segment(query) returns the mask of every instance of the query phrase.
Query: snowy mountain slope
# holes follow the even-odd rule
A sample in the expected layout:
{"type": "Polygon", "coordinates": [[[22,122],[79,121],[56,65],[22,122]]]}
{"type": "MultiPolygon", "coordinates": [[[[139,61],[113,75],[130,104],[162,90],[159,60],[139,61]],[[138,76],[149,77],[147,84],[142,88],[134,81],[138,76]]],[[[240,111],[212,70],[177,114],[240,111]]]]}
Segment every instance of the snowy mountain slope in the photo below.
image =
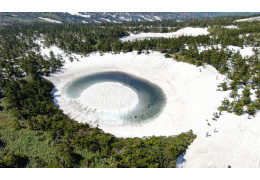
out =
{"type": "Polygon", "coordinates": [[[182,21],[190,19],[203,18],[231,15],[244,15],[255,14],[253,13],[232,13],[224,12],[226,13],[220,12],[27,12],[23,13],[15,12],[0,12],[0,23],[4,23],[31,22],[37,22],[41,21],[38,17],[46,18],[64,23],[94,23],[111,22],[118,23],[134,21],[136,22],[141,21],[154,21],[169,20],[182,21]]]}

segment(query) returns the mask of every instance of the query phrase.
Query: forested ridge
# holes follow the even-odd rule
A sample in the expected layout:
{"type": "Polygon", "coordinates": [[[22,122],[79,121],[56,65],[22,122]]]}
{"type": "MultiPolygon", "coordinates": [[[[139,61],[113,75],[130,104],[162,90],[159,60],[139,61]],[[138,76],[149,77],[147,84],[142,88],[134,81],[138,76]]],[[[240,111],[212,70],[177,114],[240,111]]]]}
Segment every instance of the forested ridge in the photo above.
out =
{"type": "Polygon", "coordinates": [[[260,13],[248,12],[83,12],[79,13],[59,12],[0,12],[0,23],[6,24],[21,23],[48,22],[48,20],[53,20],[57,22],[64,23],[102,23],[111,22],[118,23],[127,22],[150,21],[169,20],[174,21],[179,20],[185,20],[202,18],[224,16],[234,16],[238,17],[238,15],[244,16],[246,15],[250,16],[255,15],[260,13]]]}
{"type": "Polygon", "coordinates": [[[219,91],[231,90],[230,99],[224,99],[219,110],[233,112],[239,115],[246,113],[253,116],[260,107],[260,95],[259,84],[260,78],[259,51],[255,48],[255,54],[250,57],[243,57],[238,53],[233,53],[225,48],[229,45],[243,47],[248,46],[259,47],[260,29],[260,22],[234,22],[234,17],[219,18],[180,22],[163,21],[159,22],[143,22],[115,24],[110,23],[96,24],[52,24],[45,23],[4,25],[0,27],[0,96],[1,100],[0,113],[0,167],[175,167],[177,157],[184,152],[196,136],[191,131],[172,137],[118,138],[97,128],[91,127],[87,124],[83,124],[72,120],[54,105],[51,93],[53,85],[41,77],[57,71],[62,67],[63,59],[51,52],[48,57],[41,55],[39,45],[35,41],[42,38],[45,47],[57,46],[69,55],[75,53],[86,56],[93,52],[98,51],[102,53],[109,52],[115,53],[136,51],[140,53],[149,53],[150,50],[159,51],[172,58],[199,66],[206,64],[212,65],[221,73],[226,75],[230,80],[219,85],[219,91]],[[175,31],[186,26],[201,27],[208,27],[210,34],[196,37],[162,38],[130,42],[120,42],[120,38],[130,33],[147,32],[164,32],[175,31]],[[228,29],[223,26],[232,25],[238,26],[238,29],[228,29]],[[200,46],[211,47],[204,51],[198,51],[200,46]],[[256,95],[256,99],[250,99],[253,91],[256,95]],[[36,146],[31,144],[41,144],[41,149],[36,146]],[[238,94],[238,89],[242,89],[242,95],[238,94]],[[221,48],[216,48],[215,45],[221,45],[221,48]]]}

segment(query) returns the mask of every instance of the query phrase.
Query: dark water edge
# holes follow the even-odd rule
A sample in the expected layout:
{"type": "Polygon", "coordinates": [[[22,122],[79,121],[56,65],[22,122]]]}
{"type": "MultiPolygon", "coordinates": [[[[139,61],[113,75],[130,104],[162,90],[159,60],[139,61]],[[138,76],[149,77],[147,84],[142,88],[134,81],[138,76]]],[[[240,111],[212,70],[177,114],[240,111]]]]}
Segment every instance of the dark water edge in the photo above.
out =
{"type": "Polygon", "coordinates": [[[139,102],[135,108],[125,114],[118,115],[120,119],[127,123],[133,124],[147,122],[153,119],[158,116],[165,106],[166,102],[166,97],[163,91],[160,87],[153,83],[142,78],[136,76],[121,72],[115,71],[110,72],[106,72],[98,73],[90,75],[76,79],[67,85],[64,90],[67,96],[71,98],[78,98],[82,94],[84,90],[97,83],[108,82],[115,82],[120,83],[130,88],[135,91],[138,96],[139,102]]]}

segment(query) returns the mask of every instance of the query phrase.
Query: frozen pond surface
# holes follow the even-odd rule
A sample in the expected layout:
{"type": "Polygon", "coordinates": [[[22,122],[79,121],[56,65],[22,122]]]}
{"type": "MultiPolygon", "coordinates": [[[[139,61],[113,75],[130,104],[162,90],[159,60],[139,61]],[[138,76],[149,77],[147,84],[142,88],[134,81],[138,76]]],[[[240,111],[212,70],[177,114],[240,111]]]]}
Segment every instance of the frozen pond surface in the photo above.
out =
{"type": "Polygon", "coordinates": [[[161,88],[150,82],[129,74],[120,72],[104,72],[102,73],[97,73],[79,78],[68,84],[64,89],[67,96],[71,99],[70,103],[79,102],[84,105],[82,107],[82,111],[89,111],[89,113],[96,117],[96,119],[104,124],[129,124],[142,123],[151,120],[159,114],[164,107],[166,98],[161,88]],[[120,96],[123,98],[116,98],[120,96]]]}

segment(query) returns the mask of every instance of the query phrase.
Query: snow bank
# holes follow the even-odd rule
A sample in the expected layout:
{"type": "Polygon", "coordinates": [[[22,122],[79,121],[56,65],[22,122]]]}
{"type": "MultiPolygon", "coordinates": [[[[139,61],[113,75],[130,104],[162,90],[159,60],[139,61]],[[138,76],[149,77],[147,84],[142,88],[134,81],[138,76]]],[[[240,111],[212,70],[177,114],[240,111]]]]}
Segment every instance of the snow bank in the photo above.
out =
{"type": "Polygon", "coordinates": [[[61,21],[53,20],[48,18],[38,17],[38,18],[49,22],[56,23],[63,23],[61,21]]]}
{"type": "Polygon", "coordinates": [[[243,19],[235,20],[235,22],[239,22],[250,21],[260,21],[260,16],[256,17],[255,17],[243,19]]]}
{"type": "Polygon", "coordinates": [[[231,29],[238,29],[238,26],[230,25],[228,26],[224,26],[224,28],[231,29]]]}
{"type": "Polygon", "coordinates": [[[119,39],[124,42],[127,41],[132,41],[145,39],[154,38],[176,38],[180,36],[194,36],[205,35],[209,34],[207,28],[199,28],[188,27],[181,29],[175,32],[165,33],[147,33],[131,34],[128,36],[126,36],[119,39]]]}
{"type": "MultiPolygon", "coordinates": [[[[230,92],[216,91],[218,84],[224,81],[226,77],[218,73],[212,66],[206,65],[205,68],[175,61],[169,58],[165,58],[163,54],[157,52],[153,52],[146,54],[137,55],[137,52],[114,55],[107,53],[102,56],[94,53],[87,57],[79,58],[79,61],[71,62],[67,60],[61,71],[46,78],[53,82],[57,90],[54,94],[55,99],[62,110],[71,117],[80,122],[87,122],[92,125],[96,122],[91,122],[82,115],[78,110],[76,106],[71,106],[64,93],[64,87],[73,80],[80,77],[99,72],[114,71],[120,71],[138,76],[148,80],[161,87],[165,94],[167,99],[166,105],[161,114],[153,120],[145,124],[120,126],[121,125],[99,126],[102,129],[119,137],[139,137],[155,135],[157,136],[162,135],[166,136],[173,135],[177,135],[192,129],[197,136],[195,140],[189,147],[183,157],[178,159],[178,167],[226,167],[230,165],[233,167],[260,167],[260,133],[259,112],[253,119],[248,119],[246,115],[241,116],[237,116],[233,114],[223,113],[217,121],[212,120],[213,116],[224,97],[228,97],[230,92]],[[208,132],[208,137],[205,136],[208,132]]],[[[116,94],[119,99],[131,94],[129,90],[116,94]]],[[[96,87],[94,91],[88,92],[89,93],[102,90],[107,87],[96,87]]],[[[113,89],[108,91],[113,93],[113,89]]]]}
{"type": "Polygon", "coordinates": [[[79,16],[86,18],[90,18],[91,16],[92,15],[87,15],[81,14],[77,12],[68,12],[69,14],[79,16]]]}
{"type": "Polygon", "coordinates": [[[42,56],[45,56],[50,57],[50,52],[52,51],[56,57],[59,56],[66,62],[69,62],[71,57],[72,58],[77,59],[81,57],[80,55],[73,53],[69,54],[71,55],[65,53],[63,50],[54,45],[49,47],[49,48],[44,46],[43,43],[44,41],[42,37],[40,38],[39,38],[34,42],[40,46],[40,52],[42,56]]]}
{"type": "MultiPolygon", "coordinates": [[[[207,50],[211,50],[212,48],[211,46],[198,46],[198,49],[199,53],[200,53],[207,50]]],[[[217,44],[219,45],[213,45],[213,49],[214,48],[217,49],[221,49],[222,48],[221,44],[217,44]]]]}
{"type": "Polygon", "coordinates": [[[251,33],[247,33],[245,34],[240,34],[239,37],[240,38],[246,37],[250,36],[251,33]]]}
{"type": "MultiPolygon", "coordinates": [[[[235,53],[239,52],[240,54],[243,58],[252,56],[256,53],[252,50],[255,49],[253,48],[260,49],[259,47],[245,46],[243,48],[241,47],[231,45],[227,45],[229,46],[226,46],[225,51],[230,50],[234,53],[235,53]]],[[[199,53],[200,53],[207,50],[211,50],[212,48],[211,46],[198,46],[198,49],[199,53]]],[[[221,44],[217,44],[219,45],[213,45],[213,48],[217,49],[217,47],[220,51],[222,48],[221,44]]],[[[186,49],[188,49],[188,46],[186,46],[186,49]]]]}
{"type": "Polygon", "coordinates": [[[189,147],[185,154],[184,158],[187,161],[181,165],[184,167],[190,167],[227,168],[229,164],[233,168],[260,168],[260,136],[259,113],[255,118],[249,119],[247,115],[237,116],[233,114],[225,113],[215,122],[210,121],[212,128],[209,132],[211,136],[207,137],[208,138],[199,136],[195,140],[189,147]],[[216,128],[216,132],[214,134],[214,128],[216,128]]]}
{"type": "Polygon", "coordinates": [[[159,21],[163,20],[162,19],[161,17],[155,16],[154,17],[155,19],[159,21]]]}
{"type": "MultiPolygon", "coordinates": [[[[228,47],[227,45],[227,49],[231,50],[234,54],[235,53],[239,51],[242,57],[244,58],[248,56],[253,56],[255,54],[253,50],[253,48],[254,48],[256,47],[246,46],[243,48],[236,46],[229,45],[228,47]]],[[[258,49],[260,49],[259,47],[258,49]]]]}

